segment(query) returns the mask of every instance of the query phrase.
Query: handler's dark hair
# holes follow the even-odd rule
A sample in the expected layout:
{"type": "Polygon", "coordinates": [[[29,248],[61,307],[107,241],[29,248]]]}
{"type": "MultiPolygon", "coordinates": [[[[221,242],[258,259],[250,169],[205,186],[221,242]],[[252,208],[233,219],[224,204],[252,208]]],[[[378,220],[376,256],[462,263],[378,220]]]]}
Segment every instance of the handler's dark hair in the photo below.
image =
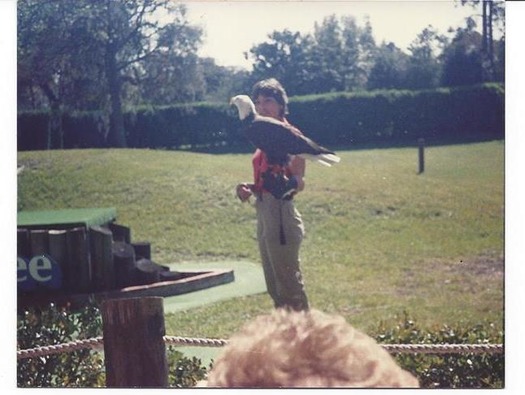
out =
{"type": "Polygon", "coordinates": [[[253,86],[252,91],[252,99],[255,101],[258,96],[260,95],[274,98],[279,104],[283,106],[283,115],[289,114],[288,107],[288,97],[284,88],[278,80],[274,78],[269,78],[258,82],[253,86]]]}

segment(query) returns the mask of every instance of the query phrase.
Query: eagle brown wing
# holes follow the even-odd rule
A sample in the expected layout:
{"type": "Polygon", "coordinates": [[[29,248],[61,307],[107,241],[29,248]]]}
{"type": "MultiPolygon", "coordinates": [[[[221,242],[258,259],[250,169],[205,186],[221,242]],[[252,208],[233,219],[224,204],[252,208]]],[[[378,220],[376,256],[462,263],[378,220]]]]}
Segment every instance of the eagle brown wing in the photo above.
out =
{"type": "Polygon", "coordinates": [[[286,163],[288,155],[309,154],[313,155],[326,154],[334,154],[333,152],[319,145],[315,142],[302,134],[300,130],[286,123],[267,117],[257,116],[247,125],[246,132],[247,138],[258,148],[265,152],[272,163],[286,163]]]}

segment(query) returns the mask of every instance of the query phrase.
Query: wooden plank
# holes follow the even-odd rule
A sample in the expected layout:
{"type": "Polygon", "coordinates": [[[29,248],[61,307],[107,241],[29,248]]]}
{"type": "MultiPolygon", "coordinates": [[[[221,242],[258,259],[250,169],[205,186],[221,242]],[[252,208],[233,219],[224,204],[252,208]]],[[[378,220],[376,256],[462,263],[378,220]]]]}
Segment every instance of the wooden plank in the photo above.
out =
{"type": "Polygon", "coordinates": [[[130,286],[120,290],[111,292],[100,296],[113,298],[130,297],[136,297],[159,296],[165,297],[179,295],[233,282],[235,279],[234,273],[232,269],[217,269],[207,272],[182,272],[186,277],[172,281],[163,281],[152,284],[146,285],[130,286]]]}
{"type": "Polygon", "coordinates": [[[134,281],[135,263],[135,255],[133,247],[129,244],[122,242],[114,242],[112,246],[112,250],[114,263],[115,281],[116,288],[121,288],[132,285],[134,281]]]}
{"type": "Polygon", "coordinates": [[[209,271],[193,272],[179,272],[180,277],[176,280],[169,280],[161,281],[153,284],[138,286],[130,286],[122,289],[99,292],[95,294],[91,293],[87,293],[40,295],[36,298],[29,295],[19,295],[17,299],[18,308],[23,308],[34,305],[45,306],[52,302],[59,304],[69,305],[75,308],[83,306],[90,301],[93,296],[99,301],[110,299],[153,296],[162,297],[174,296],[232,282],[235,280],[233,269],[214,269],[209,271]]]}
{"type": "Polygon", "coordinates": [[[113,234],[113,240],[116,242],[122,242],[130,244],[131,242],[131,232],[130,228],[125,226],[113,223],[109,223],[109,228],[113,234]]]}
{"type": "Polygon", "coordinates": [[[90,288],[92,275],[88,241],[86,229],[85,227],[79,227],[67,231],[68,267],[68,272],[70,275],[70,280],[69,284],[72,286],[71,291],[78,292],[88,291],[90,288]]]}
{"type": "Polygon", "coordinates": [[[30,254],[29,258],[31,258],[38,255],[42,255],[48,253],[48,232],[45,230],[30,230],[30,254]]]}
{"type": "Polygon", "coordinates": [[[104,340],[104,351],[106,374],[106,387],[113,388],[155,388],[166,388],[168,384],[168,370],[165,345],[163,337],[165,333],[163,299],[159,297],[149,297],[147,298],[133,298],[109,300],[102,303],[103,336],[104,340]]]}
{"type": "Polygon", "coordinates": [[[136,267],[134,279],[134,285],[142,285],[151,284],[160,281],[160,272],[163,271],[162,267],[156,264],[148,259],[143,258],[136,261],[135,265],[136,267]]]}
{"type": "Polygon", "coordinates": [[[68,262],[67,239],[67,230],[51,230],[48,232],[49,244],[49,254],[53,259],[59,266],[62,273],[62,289],[68,289],[70,280],[70,275],[68,271],[68,262]]]}
{"type": "Polygon", "coordinates": [[[115,288],[115,281],[114,264],[112,250],[112,232],[108,229],[103,227],[95,226],[90,228],[89,232],[91,261],[92,265],[92,274],[93,288],[95,291],[100,290],[109,290],[115,288]]]}
{"type": "Polygon", "coordinates": [[[133,242],[135,243],[131,243],[132,247],[134,248],[135,254],[138,260],[140,258],[151,259],[151,243],[147,242],[133,242]]]}
{"type": "Polygon", "coordinates": [[[17,228],[17,255],[28,259],[30,258],[30,248],[29,233],[27,229],[23,228],[17,228]]]}

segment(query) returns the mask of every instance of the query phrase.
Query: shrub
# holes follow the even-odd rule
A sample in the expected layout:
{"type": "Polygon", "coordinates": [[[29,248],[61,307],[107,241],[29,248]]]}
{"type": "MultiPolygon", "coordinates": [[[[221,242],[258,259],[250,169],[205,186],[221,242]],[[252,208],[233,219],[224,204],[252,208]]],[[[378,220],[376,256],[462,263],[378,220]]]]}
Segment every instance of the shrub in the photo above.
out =
{"type": "MultiPolygon", "coordinates": [[[[377,143],[385,144],[414,143],[422,136],[430,142],[446,142],[451,140],[459,142],[504,138],[504,89],[502,84],[485,84],[475,86],[416,91],[387,90],[351,93],[344,92],[294,97],[290,99],[290,121],[301,129],[309,137],[324,145],[349,145],[377,143]]],[[[240,124],[234,111],[225,104],[194,103],[181,105],[137,108],[124,114],[127,144],[131,148],[207,148],[219,145],[245,148],[251,146],[239,132],[240,124]]],[[[62,116],[65,148],[104,148],[109,125],[105,116],[99,112],[79,112],[62,116]]],[[[48,149],[48,126],[50,118],[48,113],[18,113],[18,150],[48,149]]]]}
{"type": "Polygon", "coordinates": [[[460,142],[493,139],[500,139],[504,137],[504,90],[502,85],[494,84],[484,84],[475,86],[416,91],[400,91],[396,90],[349,93],[335,93],[290,98],[290,121],[295,124],[309,136],[322,144],[345,145],[351,144],[376,143],[386,144],[413,143],[422,137],[432,142],[456,141],[460,142]]]}
{"type": "MultiPolygon", "coordinates": [[[[394,356],[402,367],[411,372],[420,379],[421,388],[504,388],[504,354],[498,354],[432,354],[407,354],[399,353],[394,356]]],[[[490,323],[478,324],[472,327],[451,326],[447,325],[427,331],[421,329],[405,314],[404,319],[394,326],[380,323],[376,340],[381,343],[402,344],[479,344],[502,343],[503,339],[502,331],[497,330],[494,324],[490,323]]]]}
{"type": "Polygon", "coordinates": [[[169,370],[168,381],[169,386],[172,387],[182,388],[193,387],[197,384],[197,382],[206,378],[207,370],[202,364],[200,359],[193,357],[191,359],[186,357],[180,352],[176,350],[170,345],[167,349],[167,358],[169,370]]]}
{"type": "MultiPolygon", "coordinates": [[[[17,326],[17,349],[27,349],[36,347],[60,344],[76,340],[102,336],[102,324],[100,312],[94,301],[85,307],[75,312],[65,307],[59,307],[52,303],[45,309],[29,308],[19,314],[17,326]]],[[[36,387],[105,387],[105,369],[103,356],[100,352],[84,349],[79,351],[69,352],[46,356],[22,359],[17,361],[17,386],[29,388],[36,387]]],[[[204,379],[207,371],[202,365],[200,360],[194,357],[190,359],[170,346],[167,350],[167,359],[169,372],[168,379],[169,386],[176,387],[193,387],[200,380],[204,379]]]]}
{"type": "MultiPolygon", "coordinates": [[[[54,345],[81,339],[96,337],[101,335],[101,320],[98,308],[93,303],[78,312],[73,312],[66,308],[50,304],[48,308],[40,310],[31,307],[19,314],[17,326],[17,349],[26,349],[41,346],[54,345]]],[[[103,359],[100,353],[87,349],[76,351],[40,357],[22,359],[17,361],[17,383],[19,387],[99,387],[104,386],[105,380],[103,359]]]]}

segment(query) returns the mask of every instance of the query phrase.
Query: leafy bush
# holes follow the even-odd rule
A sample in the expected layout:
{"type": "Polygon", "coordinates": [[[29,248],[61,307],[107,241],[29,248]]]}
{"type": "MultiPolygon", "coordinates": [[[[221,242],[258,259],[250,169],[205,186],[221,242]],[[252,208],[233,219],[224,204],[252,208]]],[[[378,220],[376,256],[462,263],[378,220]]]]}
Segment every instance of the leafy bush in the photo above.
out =
{"type": "MultiPolygon", "coordinates": [[[[499,353],[493,354],[474,354],[470,353],[454,354],[415,354],[399,353],[394,356],[401,366],[419,378],[421,387],[430,388],[504,388],[504,355],[499,353]]],[[[503,342],[503,333],[495,329],[496,327],[491,323],[478,324],[472,327],[451,326],[447,325],[428,331],[421,330],[405,313],[404,319],[398,324],[394,326],[381,323],[378,329],[379,334],[375,337],[378,342],[386,344],[487,344],[503,342]]]]}
{"type": "Polygon", "coordinates": [[[185,357],[182,353],[176,350],[170,345],[167,349],[167,359],[169,372],[168,377],[168,386],[173,387],[181,388],[194,387],[197,383],[197,382],[206,378],[207,370],[201,363],[201,360],[195,357],[189,358],[185,357]]]}
{"type": "Polygon", "coordinates": [[[49,112],[27,112],[19,113],[17,119],[17,151],[30,150],[43,150],[47,149],[49,145],[48,136],[48,127],[50,120],[49,112]]]}
{"type": "MultiPolygon", "coordinates": [[[[77,340],[101,336],[102,332],[102,324],[100,310],[94,302],[75,312],[65,307],[59,307],[54,304],[50,304],[47,309],[39,310],[31,307],[19,314],[17,326],[17,349],[27,349],[42,346],[55,345],[77,340]]],[[[84,349],[79,351],[69,352],[46,356],[22,359],[17,361],[17,381],[18,387],[105,387],[105,369],[103,356],[100,352],[84,349]]],[[[168,380],[169,386],[178,387],[193,387],[200,380],[204,379],[207,371],[202,365],[200,360],[194,357],[190,359],[170,346],[167,350],[167,357],[169,373],[168,380]]]]}
{"type": "MultiPolygon", "coordinates": [[[[19,314],[17,326],[17,349],[27,349],[42,346],[61,344],[75,340],[84,339],[100,336],[102,331],[100,312],[94,303],[77,312],[73,312],[66,308],[50,304],[48,308],[41,310],[30,308],[19,314]]],[[[45,356],[22,359],[17,361],[17,383],[19,387],[99,387],[104,386],[105,380],[103,359],[100,353],[87,349],[77,351],[45,356]]]]}
{"type": "Polygon", "coordinates": [[[395,143],[414,143],[421,137],[433,142],[454,141],[477,141],[491,139],[499,139],[504,137],[504,90],[501,84],[484,84],[474,86],[415,91],[385,90],[351,93],[334,93],[290,98],[290,121],[295,124],[310,137],[323,144],[335,144],[340,145],[370,143],[390,144],[395,143]]]}

